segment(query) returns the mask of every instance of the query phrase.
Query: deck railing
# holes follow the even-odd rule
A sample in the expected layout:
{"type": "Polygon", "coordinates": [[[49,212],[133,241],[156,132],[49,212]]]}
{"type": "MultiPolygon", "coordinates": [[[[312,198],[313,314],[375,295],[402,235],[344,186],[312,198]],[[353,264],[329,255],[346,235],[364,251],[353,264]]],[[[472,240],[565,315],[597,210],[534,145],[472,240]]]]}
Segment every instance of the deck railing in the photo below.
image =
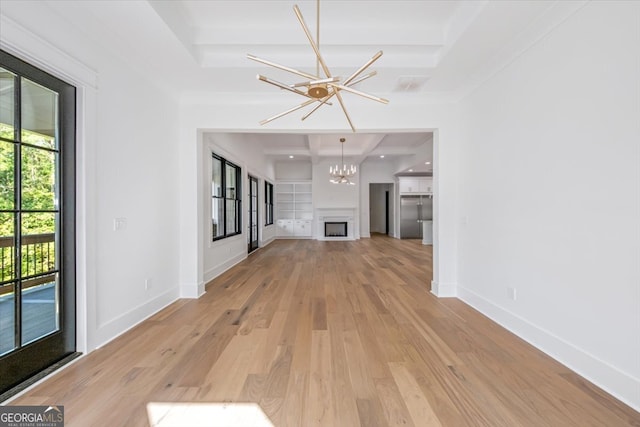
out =
{"type": "MultiPolygon", "coordinates": [[[[56,263],[55,234],[53,233],[26,235],[22,236],[21,248],[22,254],[21,277],[29,277],[39,275],[54,270],[56,263]]],[[[14,279],[16,271],[15,264],[15,252],[14,248],[15,244],[14,236],[0,236],[0,283],[14,279]]]]}

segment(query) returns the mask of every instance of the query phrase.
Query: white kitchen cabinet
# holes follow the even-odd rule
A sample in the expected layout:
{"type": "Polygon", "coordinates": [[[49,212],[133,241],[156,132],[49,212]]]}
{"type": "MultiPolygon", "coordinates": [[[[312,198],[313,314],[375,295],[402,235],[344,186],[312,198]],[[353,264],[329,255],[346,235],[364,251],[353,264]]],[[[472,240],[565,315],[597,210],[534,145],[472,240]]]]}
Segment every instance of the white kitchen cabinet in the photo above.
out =
{"type": "Polygon", "coordinates": [[[399,182],[400,194],[407,193],[414,193],[418,192],[418,182],[417,178],[409,177],[399,177],[399,182]]]}
{"type": "Polygon", "coordinates": [[[424,195],[433,193],[433,177],[403,177],[399,177],[399,191],[401,195],[424,195]]]}
{"type": "Polygon", "coordinates": [[[431,177],[421,177],[421,180],[420,178],[418,184],[419,192],[421,193],[432,194],[433,192],[433,178],[431,177]]]}

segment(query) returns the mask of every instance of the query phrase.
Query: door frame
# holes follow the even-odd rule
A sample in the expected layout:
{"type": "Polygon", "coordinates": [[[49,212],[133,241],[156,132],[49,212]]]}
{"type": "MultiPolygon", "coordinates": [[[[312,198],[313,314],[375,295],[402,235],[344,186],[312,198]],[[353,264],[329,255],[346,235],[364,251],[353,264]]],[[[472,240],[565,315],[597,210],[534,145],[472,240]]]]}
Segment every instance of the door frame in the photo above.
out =
{"type": "Polygon", "coordinates": [[[390,194],[389,190],[385,190],[385,233],[387,236],[389,235],[390,227],[389,219],[390,215],[389,216],[390,210],[390,194]]]}
{"type": "Polygon", "coordinates": [[[248,223],[248,254],[259,248],[259,226],[260,222],[259,215],[259,179],[251,175],[248,175],[248,179],[249,183],[248,188],[249,207],[247,225],[248,223]],[[254,207],[256,212],[255,225],[253,222],[253,215],[254,207]],[[255,227],[255,236],[252,234],[255,227]],[[255,190],[254,188],[254,182],[255,183],[255,190]],[[255,207],[254,204],[254,199],[255,201],[255,207]]]}
{"type": "MultiPolygon", "coordinates": [[[[0,357],[0,393],[10,393],[35,376],[76,352],[76,216],[76,166],[76,87],[28,63],[4,50],[0,50],[2,67],[22,77],[53,91],[58,93],[58,120],[57,124],[59,133],[57,170],[59,183],[58,195],[59,199],[57,232],[59,236],[56,248],[59,294],[59,328],[50,334],[18,347],[0,357]]],[[[16,277],[14,289],[16,304],[20,304],[20,277],[16,277]]],[[[18,321],[21,315],[19,308],[14,315],[18,321]]],[[[20,127],[20,112],[16,110],[18,125],[20,127]]],[[[14,105],[19,106],[21,101],[17,98],[14,105]]],[[[20,206],[15,206],[16,212],[21,212],[20,206]]],[[[21,232],[16,228],[13,235],[21,232]]]]}

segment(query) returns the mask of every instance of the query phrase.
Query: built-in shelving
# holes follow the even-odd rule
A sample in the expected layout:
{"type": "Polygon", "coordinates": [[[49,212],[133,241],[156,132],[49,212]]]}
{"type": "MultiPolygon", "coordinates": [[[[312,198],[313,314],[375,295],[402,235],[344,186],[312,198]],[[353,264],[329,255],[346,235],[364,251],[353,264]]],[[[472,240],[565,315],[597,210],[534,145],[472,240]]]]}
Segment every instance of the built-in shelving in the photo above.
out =
{"type": "Polygon", "coordinates": [[[277,237],[308,238],[312,237],[312,221],[313,217],[312,194],[312,186],[311,182],[277,182],[275,188],[275,198],[277,214],[277,237]]]}
{"type": "Polygon", "coordinates": [[[293,183],[290,182],[286,183],[276,183],[276,195],[277,219],[290,219],[313,220],[312,194],[312,184],[309,182],[299,182],[293,183]]]}

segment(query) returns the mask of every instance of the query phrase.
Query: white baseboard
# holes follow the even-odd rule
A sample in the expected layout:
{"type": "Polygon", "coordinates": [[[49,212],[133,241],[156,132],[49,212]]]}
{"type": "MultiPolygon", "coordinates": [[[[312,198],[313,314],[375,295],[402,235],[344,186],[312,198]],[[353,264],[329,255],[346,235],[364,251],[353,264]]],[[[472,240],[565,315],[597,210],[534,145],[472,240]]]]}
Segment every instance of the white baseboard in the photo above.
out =
{"type": "Polygon", "coordinates": [[[259,248],[261,248],[265,247],[277,239],[276,238],[275,236],[263,241],[261,241],[260,244],[259,248]]]}
{"type": "Polygon", "coordinates": [[[205,291],[205,285],[203,281],[194,286],[191,284],[180,284],[180,298],[191,299],[197,299],[204,295],[205,291]]]}
{"type": "Polygon", "coordinates": [[[209,282],[237,264],[246,259],[248,255],[244,252],[239,254],[208,270],[204,272],[204,280],[203,289],[205,284],[209,282]]]}
{"type": "Polygon", "coordinates": [[[561,363],[618,399],[640,412],[640,379],[634,377],[601,360],[567,341],[537,326],[497,305],[485,298],[459,285],[457,289],[458,298],[502,326],[561,363]]]}
{"type": "Polygon", "coordinates": [[[457,297],[457,287],[456,283],[451,283],[431,281],[431,293],[440,298],[447,297],[457,297]]]}
{"type": "Polygon", "coordinates": [[[173,288],[138,306],[120,315],[115,318],[100,324],[95,332],[95,339],[93,340],[93,348],[88,349],[89,353],[94,350],[101,347],[119,336],[123,334],[179,299],[177,289],[173,288]]]}

